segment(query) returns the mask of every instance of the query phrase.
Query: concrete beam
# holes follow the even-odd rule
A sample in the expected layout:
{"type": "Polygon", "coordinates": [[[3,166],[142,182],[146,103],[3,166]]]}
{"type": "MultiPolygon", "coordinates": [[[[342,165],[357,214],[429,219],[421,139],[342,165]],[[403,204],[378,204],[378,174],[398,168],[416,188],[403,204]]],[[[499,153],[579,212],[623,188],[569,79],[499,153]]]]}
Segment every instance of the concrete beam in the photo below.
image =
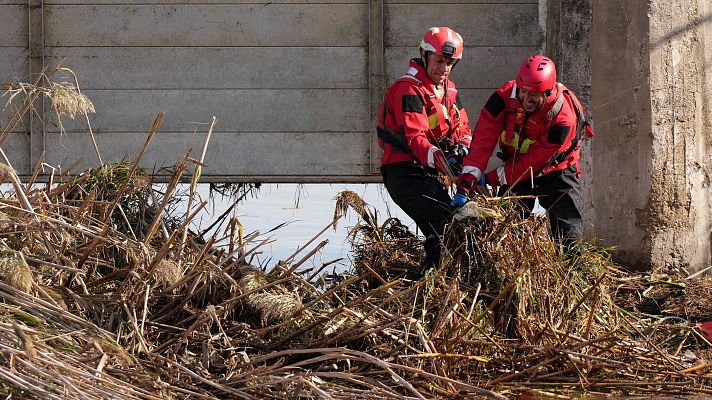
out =
{"type": "MultiPolygon", "coordinates": [[[[546,54],[553,58],[557,66],[558,80],[564,84],[575,93],[585,108],[588,118],[592,118],[590,105],[591,93],[591,71],[590,32],[592,19],[591,0],[561,0],[559,1],[548,1],[546,12],[547,27],[546,54]]],[[[593,191],[592,184],[593,170],[590,140],[584,139],[581,145],[581,156],[582,212],[584,219],[584,236],[588,238],[595,236],[594,224],[593,191]]]]}
{"type": "MultiPolygon", "coordinates": [[[[28,82],[34,83],[39,82],[40,86],[47,85],[46,79],[42,78],[38,81],[41,74],[46,74],[45,51],[45,39],[44,6],[42,0],[29,0],[27,11],[28,29],[29,78],[28,82]]],[[[24,169],[22,167],[18,168],[18,172],[24,170],[31,171],[45,153],[46,125],[47,108],[49,101],[45,100],[45,96],[39,96],[28,115],[30,151],[28,159],[24,169]]]]}
{"type": "Polygon", "coordinates": [[[385,96],[384,49],[384,4],[383,0],[369,0],[369,29],[368,52],[368,77],[369,93],[370,127],[369,172],[376,175],[379,172],[380,160],[382,153],[378,143],[378,138],[377,131],[379,107],[385,96]]]}

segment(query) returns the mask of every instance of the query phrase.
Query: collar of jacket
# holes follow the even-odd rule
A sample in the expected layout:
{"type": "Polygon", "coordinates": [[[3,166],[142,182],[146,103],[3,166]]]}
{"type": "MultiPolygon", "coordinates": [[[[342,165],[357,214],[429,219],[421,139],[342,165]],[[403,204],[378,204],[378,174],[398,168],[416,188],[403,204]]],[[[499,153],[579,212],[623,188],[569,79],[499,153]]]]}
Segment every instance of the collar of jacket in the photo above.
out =
{"type": "Polygon", "coordinates": [[[435,85],[432,81],[428,76],[425,67],[422,62],[421,58],[413,58],[410,62],[408,70],[405,75],[414,77],[425,85],[430,92],[434,92],[435,85]]]}

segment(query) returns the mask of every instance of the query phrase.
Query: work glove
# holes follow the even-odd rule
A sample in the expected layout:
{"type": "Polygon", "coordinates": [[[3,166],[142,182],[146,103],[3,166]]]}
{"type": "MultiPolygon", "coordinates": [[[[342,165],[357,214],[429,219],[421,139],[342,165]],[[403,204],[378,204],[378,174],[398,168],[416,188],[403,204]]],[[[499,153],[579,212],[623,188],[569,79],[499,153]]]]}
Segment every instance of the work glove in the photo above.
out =
{"type": "Polygon", "coordinates": [[[464,190],[460,189],[458,189],[456,193],[451,202],[451,206],[454,207],[461,207],[465,205],[467,203],[468,199],[467,195],[465,194],[464,190]]]}
{"type": "Polygon", "coordinates": [[[468,193],[469,195],[472,186],[472,182],[474,179],[474,175],[467,173],[459,175],[455,183],[457,188],[456,193],[451,202],[451,207],[461,207],[468,202],[468,193]]]}
{"type": "Polygon", "coordinates": [[[452,153],[453,146],[451,144],[448,136],[444,136],[437,140],[436,145],[436,146],[444,152],[446,156],[452,153]]]}
{"type": "Polygon", "coordinates": [[[447,160],[448,163],[453,175],[457,176],[461,174],[462,170],[462,160],[461,160],[454,156],[450,156],[447,160]]]}
{"type": "Polygon", "coordinates": [[[462,189],[465,194],[469,194],[470,190],[472,189],[473,183],[475,180],[475,175],[468,173],[461,173],[455,182],[458,191],[462,189]]]}
{"type": "Polygon", "coordinates": [[[462,159],[469,154],[469,148],[466,144],[462,143],[457,143],[453,148],[452,153],[456,155],[462,159]]]}
{"type": "Polygon", "coordinates": [[[447,160],[454,175],[458,175],[461,173],[463,161],[465,157],[469,152],[469,149],[463,144],[457,144],[452,147],[450,151],[447,155],[447,160]]]}

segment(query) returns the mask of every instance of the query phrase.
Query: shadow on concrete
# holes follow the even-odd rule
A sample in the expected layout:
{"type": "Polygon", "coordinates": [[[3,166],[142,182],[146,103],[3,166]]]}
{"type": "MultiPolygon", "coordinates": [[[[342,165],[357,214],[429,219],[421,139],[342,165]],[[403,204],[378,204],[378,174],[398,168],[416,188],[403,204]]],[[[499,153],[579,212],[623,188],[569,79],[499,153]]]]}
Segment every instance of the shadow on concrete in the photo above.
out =
{"type": "Polygon", "coordinates": [[[695,29],[704,25],[708,23],[712,22],[712,14],[704,16],[697,20],[689,23],[682,27],[667,34],[659,39],[654,43],[651,44],[651,49],[656,48],[673,39],[676,37],[681,35],[690,30],[695,29]]]}
{"type": "MultiPolygon", "coordinates": [[[[689,23],[684,26],[669,33],[660,38],[655,42],[651,44],[651,50],[663,45],[691,30],[700,29],[705,25],[712,22],[712,14],[708,14],[694,21],[689,23]]],[[[703,80],[712,80],[712,72],[709,67],[712,65],[712,58],[708,59],[707,54],[702,53],[702,56],[700,72],[703,80]]],[[[706,31],[702,30],[702,34],[707,33],[703,40],[712,42],[712,26],[706,31]]],[[[710,104],[709,99],[709,94],[705,89],[701,93],[703,104],[707,105],[710,104]]],[[[711,46],[712,43],[704,43],[711,46]]]]}

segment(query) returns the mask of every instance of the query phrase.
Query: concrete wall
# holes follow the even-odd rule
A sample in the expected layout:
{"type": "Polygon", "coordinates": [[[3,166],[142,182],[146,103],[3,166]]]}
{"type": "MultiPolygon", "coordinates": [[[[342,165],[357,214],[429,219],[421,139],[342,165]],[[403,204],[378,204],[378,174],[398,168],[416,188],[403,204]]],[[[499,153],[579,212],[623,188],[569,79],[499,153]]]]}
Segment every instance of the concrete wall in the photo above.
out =
{"type": "MultiPolygon", "coordinates": [[[[0,0],[0,55],[0,82],[20,79],[26,82],[28,77],[28,31],[27,2],[12,0],[0,0]]],[[[14,133],[5,140],[2,147],[12,165],[20,171],[30,171],[30,164],[28,155],[30,151],[30,138],[26,119],[19,124],[13,129],[14,133]]],[[[15,110],[11,107],[5,107],[5,97],[0,102],[0,118],[2,129],[6,128],[6,123],[11,117],[15,110]]]]}
{"type": "Polygon", "coordinates": [[[593,0],[593,25],[591,33],[592,95],[593,112],[598,135],[593,144],[595,224],[597,236],[606,244],[620,246],[619,258],[627,265],[642,268],[678,266],[696,270],[710,265],[711,238],[710,233],[710,159],[712,139],[711,111],[712,9],[708,0],[654,0],[646,2],[615,2],[604,0],[593,0]]]}
{"type": "MultiPolygon", "coordinates": [[[[25,2],[0,0],[0,45],[13,46],[9,57],[0,58],[0,79],[28,78],[29,68],[26,63],[28,40],[45,65],[52,66],[61,59],[79,75],[82,91],[94,101],[97,113],[90,118],[104,161],[119,161],[136,155],[154,114],[166,110],[166,119],[145,156],[143,165],[149,169],[171,165],[191,148],[200,149],[208,126],[204,125],[215,114],[218,120],[208,150],[203,179],[218,181],[307,182],[343,181],[360,182],[381,180],[372,164],[378,163],[379,151],[373,147],[372,113],[382,100],[373,95],[374,79],[382,79],[382,87],[405,72],[409,58],[418,55],[417,47],[426,29],[434,24],[452,25],[463,35],[466,45],[464,58],[454,73],[464,101],[475,117],[492,90],[513,75],[521,58],[541,48],[544,38],[539,22],[539,0],[456,0],[452,1],[412,0],[282,0],[275,2],[240,0],[232,2],[147,0],[30,0],[25,2]],[[34,24],[34,38],[28,38],[28,19],[34,24]],[[373,66],[381,62],[382,72],[373,66]]],[[[17,150],[18,171],[27,176],[44,149],[47,163],[66,167],[80,160],[79,169],[96,164],[84,119],[62,121],[67,133],[62,135],[52,115],[46,115],[44,130],[35,127],[29,137],[25,125],[25,148],[17,150]]]]}

